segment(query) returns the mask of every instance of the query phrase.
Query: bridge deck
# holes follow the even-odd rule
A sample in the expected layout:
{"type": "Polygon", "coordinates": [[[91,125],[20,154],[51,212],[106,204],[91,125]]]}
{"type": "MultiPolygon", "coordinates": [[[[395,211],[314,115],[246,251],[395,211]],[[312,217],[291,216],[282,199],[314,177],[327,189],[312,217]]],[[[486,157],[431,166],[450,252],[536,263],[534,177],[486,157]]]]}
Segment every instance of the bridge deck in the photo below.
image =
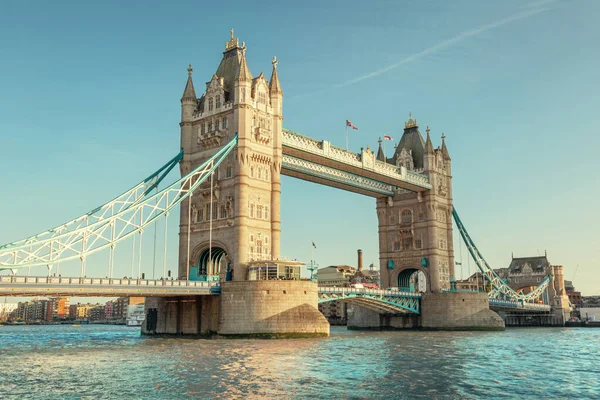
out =
{"type": "Polygon", "coordinates": [[[164,297],[175,296],[214,295],[220,293],[220,287],[218,282],[185,281],[175,280],[118,279],[108,278],[84,278],[50,277],[0,276],[0,296],[79,296],[83,297],[94,296],[112,297],[129,296],[151,297],[155,296],[164,297]]]}
{"type": "Polygon", "coordinates": [[[371,151],[363,149],[362,153],[353,153],[332,145],[326,140],[321,141],[284,129],[282,145],[283,157],[282,174],[374,197],[379,197],[393,195],[394,190],[398,188],[416,192],[430,190],[431,186],[428,176],[383,162],[376,159],[371,151]]]}

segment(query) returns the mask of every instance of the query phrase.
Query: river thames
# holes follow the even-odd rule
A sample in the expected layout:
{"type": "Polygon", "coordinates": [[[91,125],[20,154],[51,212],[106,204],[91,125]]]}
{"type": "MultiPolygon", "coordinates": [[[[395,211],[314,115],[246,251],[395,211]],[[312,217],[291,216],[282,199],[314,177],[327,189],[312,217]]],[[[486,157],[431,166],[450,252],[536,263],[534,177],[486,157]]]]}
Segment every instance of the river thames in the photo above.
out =
{"type": "Polygon", "coordinates": [[[0,399],[222,399],[241,398],[264,399],[284,398],[295,399],[476,399],[480,398],[519,399],[525,398],[600,399],[600,329],[556,328],[509,329],[503,332],[421,332],[417,331],[375,332],[348,331],[343,327],[332,327],[331,337],[323,339],[259,340],[207,340],[143,338],[138,329],[119,326],[85,325],[80,327],[66,326],[0,326],[0,399]]]}

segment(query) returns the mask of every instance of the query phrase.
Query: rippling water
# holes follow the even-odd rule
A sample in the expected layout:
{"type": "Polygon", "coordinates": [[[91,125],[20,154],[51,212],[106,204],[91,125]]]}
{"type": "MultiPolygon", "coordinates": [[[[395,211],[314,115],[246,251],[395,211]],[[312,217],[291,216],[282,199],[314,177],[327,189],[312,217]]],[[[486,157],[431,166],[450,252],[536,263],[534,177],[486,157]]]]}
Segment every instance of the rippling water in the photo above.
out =
{"type": "Polygon", "coordinates": [[[331,337],[326,339],[259,340],[208,340],[140,338],[139,329],[116,326],[8,326],[0,327],[0,399],[112,399],[249,398],[414,399],[468,399],[487,398],[520,399],[527,398],[600,399],[600,329],[563,329],[559,328],[511,329],[504,332],[354,332],[333,326],[331,337]]]}

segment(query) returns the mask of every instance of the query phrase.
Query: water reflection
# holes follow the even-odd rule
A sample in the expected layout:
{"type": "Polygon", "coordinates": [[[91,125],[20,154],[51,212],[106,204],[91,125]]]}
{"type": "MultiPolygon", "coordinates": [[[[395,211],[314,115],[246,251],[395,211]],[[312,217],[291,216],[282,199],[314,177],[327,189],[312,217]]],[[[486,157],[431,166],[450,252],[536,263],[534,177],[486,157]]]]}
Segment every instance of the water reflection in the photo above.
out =
{"type": "Polygon", "coordinates": [[[184,398],[254,398],[258,399],[293,398],[409,399],[544,398],[600,398],[600,367],[594,358],[599,352],[600,329],[517,329],[504,332],[350,332],[342,328],[333,328],[331,337],[325,339],[249,340],[146,339],[139,336],[139,331],[123,327],[85,326],[78,328],[67,326],[0,327],[0,398],[30,399],[115,398],[173,399],[184,398]]]}

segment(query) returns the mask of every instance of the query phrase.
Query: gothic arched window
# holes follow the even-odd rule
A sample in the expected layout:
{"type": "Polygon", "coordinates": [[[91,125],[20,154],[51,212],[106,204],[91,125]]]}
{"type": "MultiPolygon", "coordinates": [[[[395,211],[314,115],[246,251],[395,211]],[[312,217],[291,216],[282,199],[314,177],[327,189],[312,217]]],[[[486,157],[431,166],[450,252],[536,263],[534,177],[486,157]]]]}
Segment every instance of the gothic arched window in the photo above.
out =
{"type": "Polygon", "coordinates": [[[216,108],[220,108],[221,106],[221,97],[222,96],[218,95],[215,97],[216,103],[216,108]]]}
{"type": "Polygon", "coordinates": [[[211,96],[208,100],[208,105],[209,111],[212,111],[213,109],[213,99],[211,96]]]}
{"type": "Polygon", "coordinates": [[[412,223],[412,212],[410,209],[406,209],[401,212],[401,221],[403,224],[407,224],[412,223]]]}

